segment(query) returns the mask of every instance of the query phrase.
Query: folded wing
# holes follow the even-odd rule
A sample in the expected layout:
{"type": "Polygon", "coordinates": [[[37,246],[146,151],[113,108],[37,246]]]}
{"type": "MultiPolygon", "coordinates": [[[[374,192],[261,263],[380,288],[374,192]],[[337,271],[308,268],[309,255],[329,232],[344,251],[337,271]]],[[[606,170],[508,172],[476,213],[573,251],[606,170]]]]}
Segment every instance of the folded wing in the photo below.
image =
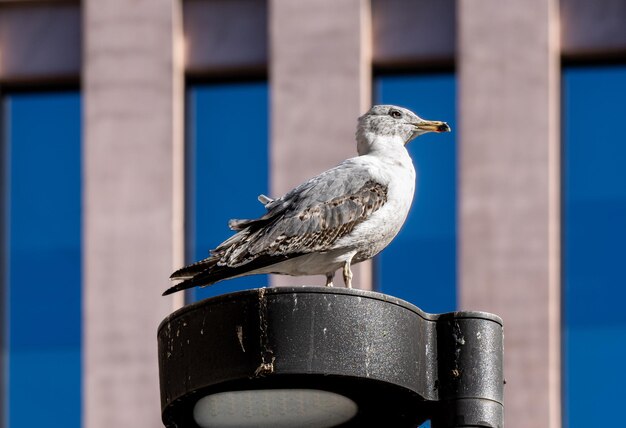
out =
{"type": "Polygon", "coordinates": [[[252,273],[256,270],[305,254],[330,250],[338,240],[351,232],[355,226],[364,221],[387,202],[387,187],[372,178],[366,171],[350,163],[346,162],[299,186],[279,199],[266,201],[267,214],[257,219],[249,220],[230,220],[229,227],[238,232],[211,251],[210,257],[174,272],[170,278],[185,280],[167,290],[165,294],[196,286],[209,285],[220,280],[252,273]]]}

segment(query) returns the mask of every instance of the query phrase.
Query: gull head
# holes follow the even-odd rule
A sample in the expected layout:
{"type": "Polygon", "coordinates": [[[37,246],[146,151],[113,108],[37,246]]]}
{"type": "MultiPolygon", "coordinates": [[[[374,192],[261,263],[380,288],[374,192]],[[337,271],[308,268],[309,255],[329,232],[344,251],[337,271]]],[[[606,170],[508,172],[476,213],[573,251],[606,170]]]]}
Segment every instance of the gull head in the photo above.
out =
{"type": "Polygon", "coordinates": [[[392,105],[375,105],[365,114],[359,118],[356,135],[358,144],[358,150],[359,154],[364,154],[370,151],[371,146],[381,138],[388,141],[398,142],[404,145],[420,135],[430,132],[450,132],[451,130],[447,123],[439,121],[426,120],[421,118],[411,111],[405,108],[392,105]]]}

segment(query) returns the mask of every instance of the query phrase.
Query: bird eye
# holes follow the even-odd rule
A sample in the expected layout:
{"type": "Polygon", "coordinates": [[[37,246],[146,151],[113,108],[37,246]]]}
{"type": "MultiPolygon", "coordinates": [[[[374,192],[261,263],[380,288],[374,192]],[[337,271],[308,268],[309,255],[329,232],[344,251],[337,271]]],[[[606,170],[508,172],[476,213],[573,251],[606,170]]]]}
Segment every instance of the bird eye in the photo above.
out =
{"type": "Polygon", "coordinates": [[[391,110],[389,113],[390,116],[395,119],[398,119],[402,117],[402,113],[400,111],[396,110],[391,110]]]}

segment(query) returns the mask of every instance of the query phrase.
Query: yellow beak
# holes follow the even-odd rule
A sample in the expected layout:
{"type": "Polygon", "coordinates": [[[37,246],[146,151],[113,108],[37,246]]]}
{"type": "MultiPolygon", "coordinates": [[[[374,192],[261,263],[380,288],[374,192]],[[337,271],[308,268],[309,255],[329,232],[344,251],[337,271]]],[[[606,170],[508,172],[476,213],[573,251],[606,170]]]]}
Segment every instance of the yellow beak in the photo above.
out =
{"type": "Polygon", "coordinates": [[[450,126],[446,122],[438,121],[434,121],[424,120],[414,125],[419,129],[430,132],[435,132],[439,133],[444,132],[450,132],[451,130],[450,126]]]}

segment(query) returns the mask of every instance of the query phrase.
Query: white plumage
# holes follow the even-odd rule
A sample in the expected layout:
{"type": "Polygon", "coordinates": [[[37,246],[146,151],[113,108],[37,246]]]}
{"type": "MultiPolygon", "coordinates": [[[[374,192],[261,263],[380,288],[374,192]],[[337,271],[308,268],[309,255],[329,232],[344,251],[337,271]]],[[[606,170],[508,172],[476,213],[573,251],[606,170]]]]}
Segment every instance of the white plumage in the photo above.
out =
{"type": "Polygon", "coordinates": [[[345,286],[351,287],[351,265],[373,257],[390,243],[400,230],[409,212],[415,189],[415,170],[405,145],[414,138],[426,132],[448,132],[451,128],[444,122],[423,120],[407,109],[388,105],[377,105],[359,119],[356,136],[358,156],[350,159],[300,185],[282,197],[274,200],[264,195],[258,196],[268,213],[255,220],[231,220],[229,226],[237,233],[212,250],[210,257],[174,272],[170,279],[183,281],[168,289],[165,294],[196,286],[206,286],[222,280],[246,275],[266,273],[294,275],[326,275],[326,285],[331,286],[335,271],[342,269],[345,286]]]}

